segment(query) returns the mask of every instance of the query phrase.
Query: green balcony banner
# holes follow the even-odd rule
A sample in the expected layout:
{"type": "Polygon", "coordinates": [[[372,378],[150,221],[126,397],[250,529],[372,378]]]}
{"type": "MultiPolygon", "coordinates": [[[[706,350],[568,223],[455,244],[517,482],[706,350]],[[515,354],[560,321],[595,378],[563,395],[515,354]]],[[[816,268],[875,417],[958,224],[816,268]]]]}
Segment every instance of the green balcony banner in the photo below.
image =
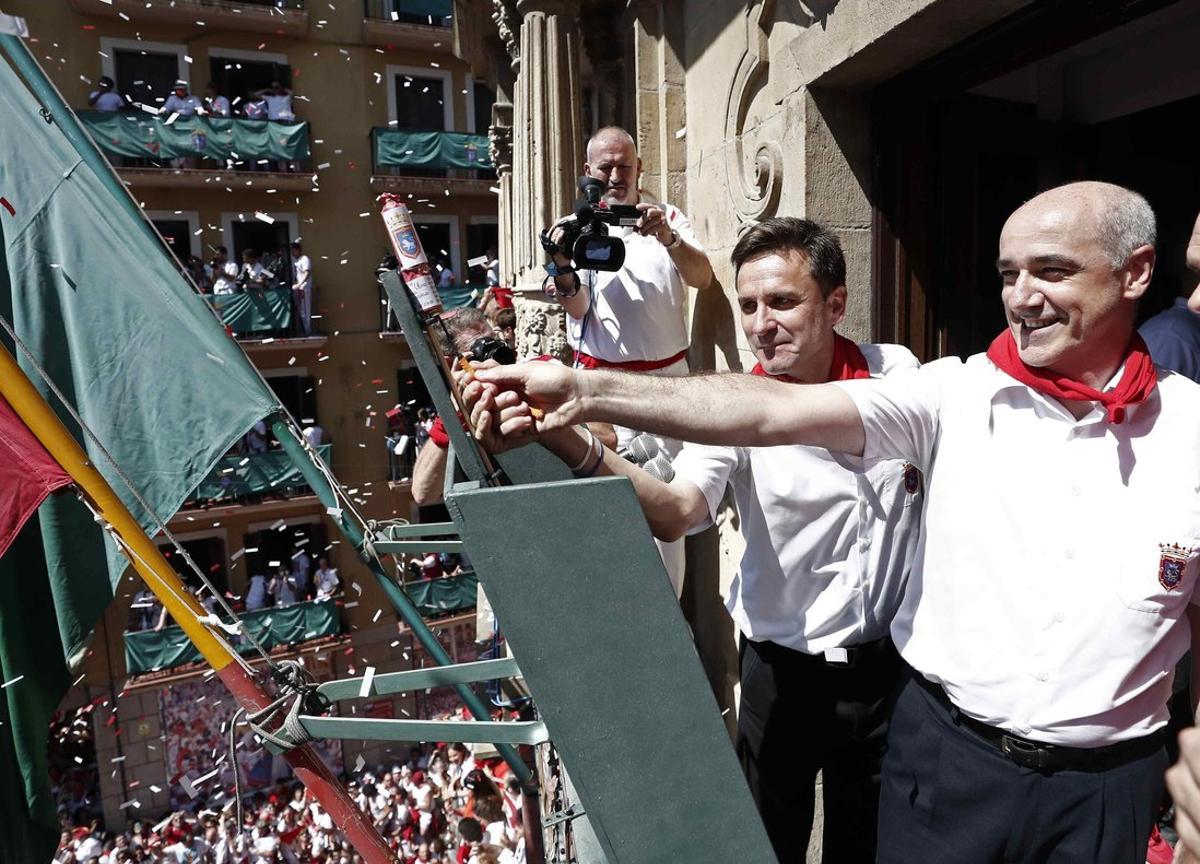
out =
{"type": "Polygon", "coordinates": [[[472,571],[460,575],[406,583],[403,588],[423,615],[430,616],[476,607],[478,578],[472,571]]]}
{"type": "Polygon", "coordinates": [[[373,141],[376,165],[383,167],[409,167],[471,169],[492,167],[488,146],[488,136],[444,131],[407,131],[378,127],[373,130],[373,141]]]}
{"type": "Polygon", "coordinates": [[[292,294],[290,288],[274,288],[219,295],[205,295],[208,301],[217,312],[222,322],[231,328],[234,335],[287,329],[292,323],[292,294]]]}
{"type": "Polygon", "coordinates": [[[128,157],[158,159],[185,157],[204,157],[216,160],[248,160],[269,159],[289,161],[307,160],[310,156],[309,123],[194,116],[187,117],[153,116],[144,112],[79,112],[79,119],[97,144],[108,153],[128,157]]]}
{"type": "MultiPolygon", "coordinates": [[[[264,453],[233,454],[223,457],[212,472],[198,487],[190,500],[217,503],[228,502],[254,495],[269,493],[281,494],[307,485],[300,471],[283,451],[271,451],[264,453]]],[[[331,444],[323,444],[316,449],[322,460],[327,464],[330,460],[331,444]]]]}
{"type": "MultiPolygon", "coordinates": [[[[284,607],[275,607],[243,613],[239,616],[247,632],[267,649],[282,645],[291,645],[338,633],[340,629],[336,602],[326,600],[299,603],[284,607]]],[[[132,675],[172,668],[202,660],[201,655],[178,626],[169,626],[160,631],[139,631],[124,633],[127,674],[132,675]]],[[[249,640],[231,637],[231,643],[240,654],[248,654],[254,650],[249,640]]]]}

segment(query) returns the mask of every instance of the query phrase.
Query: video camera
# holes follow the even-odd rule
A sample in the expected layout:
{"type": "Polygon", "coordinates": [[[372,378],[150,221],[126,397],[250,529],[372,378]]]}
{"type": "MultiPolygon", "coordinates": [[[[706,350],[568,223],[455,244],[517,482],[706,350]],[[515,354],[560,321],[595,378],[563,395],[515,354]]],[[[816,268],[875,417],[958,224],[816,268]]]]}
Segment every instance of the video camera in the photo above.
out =
{"type": "Polygon", "coordinates": [[[608,236],[608,226],[632,227],[636,225],[642,214],[634,205],[611,205],[603,200],[605,185],[603,181],[587,176],[579,178],[578,187],[582,197],[577,201],[574,214],[558,223],[564,232],[561,244],[552,243],[547,232],[543,231],[540,236],[543,248],[549,256],[561,251],[569,256],[580,269],[615,271],[623,266],[625,254],[623,240],[608,236]]]}
{"type": "Polygon", "coordinates": [[[500,365],[510,365],[516,363],[517,358],[514,350],[502,340],[491,336],[481,336],[472,343],[469,354],[472,361],[481,362],[493,359],[500,365]]]}

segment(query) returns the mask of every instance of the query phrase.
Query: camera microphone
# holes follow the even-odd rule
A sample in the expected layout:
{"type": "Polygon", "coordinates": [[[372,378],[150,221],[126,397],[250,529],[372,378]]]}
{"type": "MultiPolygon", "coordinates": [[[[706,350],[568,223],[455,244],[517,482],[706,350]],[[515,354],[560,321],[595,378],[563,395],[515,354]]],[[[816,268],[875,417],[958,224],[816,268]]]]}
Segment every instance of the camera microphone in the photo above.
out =
{"type": "Polygon", "coordinates": [[[640,466],[648,462],[661,452],[657,440],[651,435],[644,433],[640,433],[630,440],[626,446],[617,454],[628,461],[640,466]]]}
{"type": "Polygon", "coordinates": [[[580,177],[577,182],[577,187],[586,202],[591,205],[598,204],[602,198],[607,185],[604,182],[596,178],[584,175],[580,177]]]}

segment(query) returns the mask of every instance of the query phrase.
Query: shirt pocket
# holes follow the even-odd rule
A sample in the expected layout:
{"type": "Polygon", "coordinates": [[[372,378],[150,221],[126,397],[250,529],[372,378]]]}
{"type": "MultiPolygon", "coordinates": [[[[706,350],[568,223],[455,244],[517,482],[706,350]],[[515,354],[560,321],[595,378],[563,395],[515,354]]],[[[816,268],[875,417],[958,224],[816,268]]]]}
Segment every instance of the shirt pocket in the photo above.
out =
{"type": "Polygon", "coordinates": [[[1166,538],[1159,544],[1143,543],[1127,560],[1126,565],[1118,575],[1117,593],[1123,603],[1131,610],[1153,614],[1166,614],[1172,617],[1181,612],[1191,597],[1200,567],[1200,537],[1166,538]]]}

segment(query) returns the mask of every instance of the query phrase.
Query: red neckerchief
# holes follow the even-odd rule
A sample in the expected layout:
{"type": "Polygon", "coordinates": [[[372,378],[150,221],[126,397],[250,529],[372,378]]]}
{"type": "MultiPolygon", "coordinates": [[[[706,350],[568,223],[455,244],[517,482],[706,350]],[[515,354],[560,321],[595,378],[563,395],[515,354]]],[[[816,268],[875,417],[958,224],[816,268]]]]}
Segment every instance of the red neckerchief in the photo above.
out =
{"type": "MultiPolygon", "coordinates": [[[[835,332],[834,337],[834,349],[830,372],[827,381],[838,381],[870,378],[870,372],[866,359],[857,344],[835,332]]],[[[792,377],[785,375],[770,375],[765,371],[760,362],[756,364],[750,372],[755,375],[769,377],[791,383],[804,383],[792,377]]]]}
{"type": "Polygon", "coordinates": [[[1114,391],[1103,392],[1045,369],[1031,367],[1022,362],[1011,330],[1006,328],[990,345],[986,355],[1000,370],[1039,393],[1064,401],[1086,401],[1099,402],[1105,407],[1107,420],[1117,425],[1124,421],[1128,407],[1144,402],[1154,390],[1157,384],[1156,370],[1146,345],[1142,338],[1135,332],[1126,351],[1123,374],[1114,391]]]}

